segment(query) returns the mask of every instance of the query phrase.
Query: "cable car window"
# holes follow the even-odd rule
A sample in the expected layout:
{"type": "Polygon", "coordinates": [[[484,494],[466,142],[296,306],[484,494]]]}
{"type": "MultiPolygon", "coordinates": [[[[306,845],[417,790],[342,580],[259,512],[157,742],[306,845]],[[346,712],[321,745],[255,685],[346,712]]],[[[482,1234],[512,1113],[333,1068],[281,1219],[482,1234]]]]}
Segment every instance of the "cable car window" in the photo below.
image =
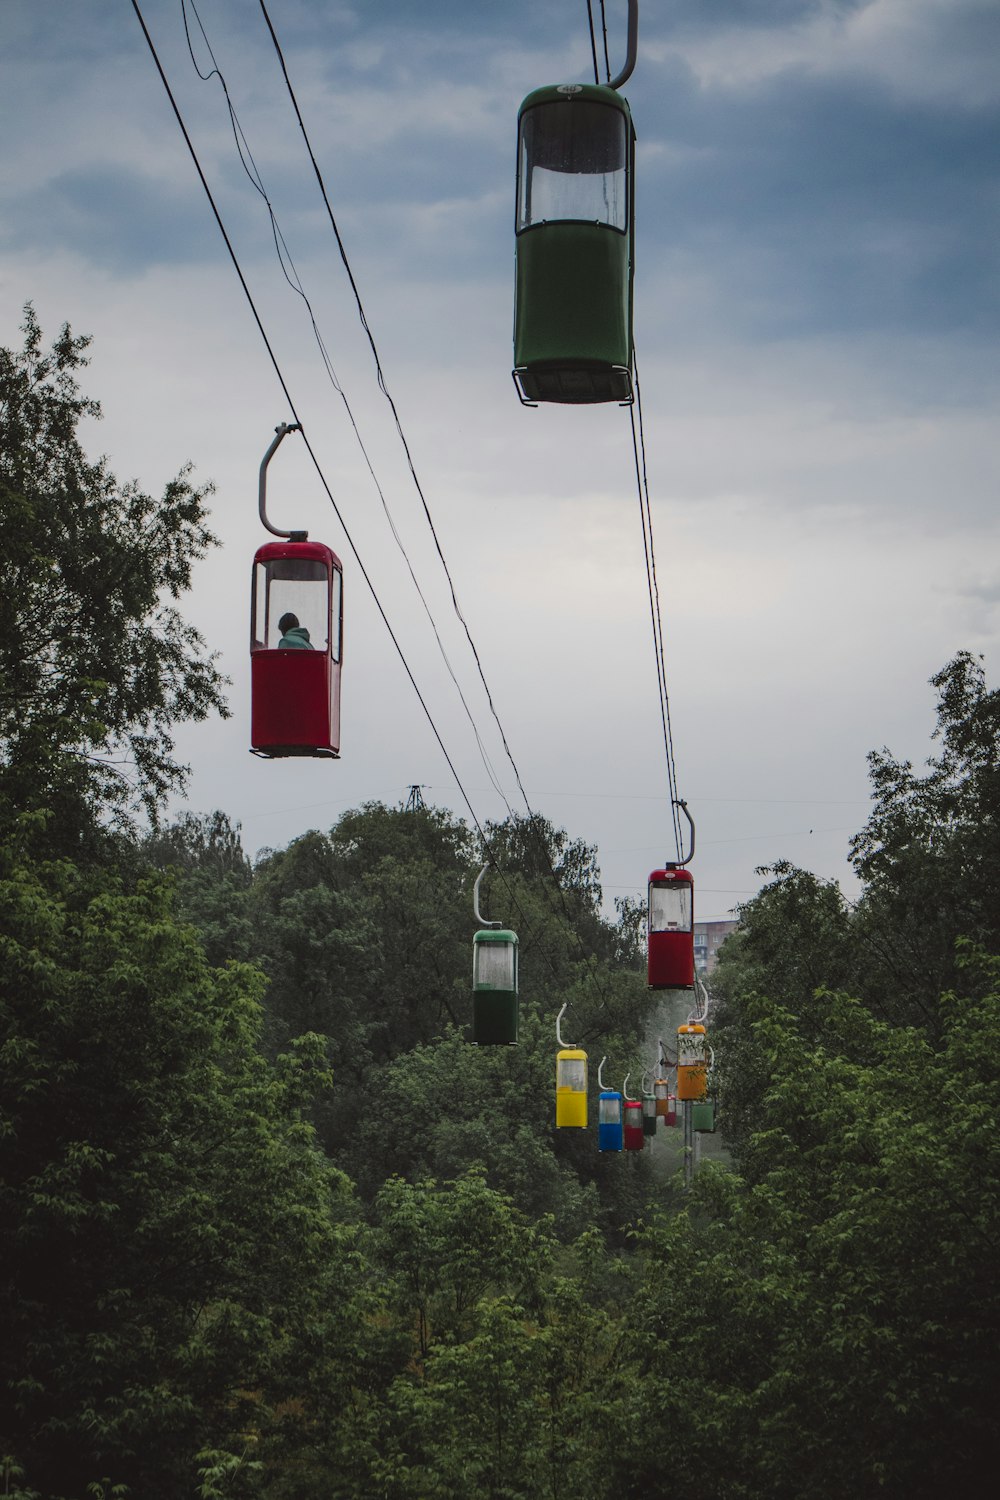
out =
{"type": "Polygon", "coordinates": [[[692,887],[687,881],[669,885],[651,885],[649,891],[649,928],[650,932],[671,931],[690,931],[692,926],[692,887]]]}
{"type": "Polygon", "coordinates": [[[571,104],[551,103],[534,106],[522,115],[519,148],[517,232],[536,224],[555,221],[582,221],[606,225],[624,232],[628,225],[626,176],[628,129],[625,115],[618,109],[598,102],[580,101],[571,104]]]}
{"type": "Polygon", "coordinates": [[[342,575],[338,569],[334,569],[332,574],[330,600],[330,653],[333,661],[337,662],[341,661],[342,643],[342,575]]]}
{"type": "Polygon", "coordinates": [[[255,565],[252,603],[251,650],[263,649],[265,643],[267,614],[266,606],[267,586],[267,576],[265,567],[259,563],[255,565]]]}
{"type": "MultiPolygon", "coordinates": [[[[308,638],[301,637],[303,644],[324,652],[328,650],[331,615],[329,571],[325,562],[316,559],[278,558],[255,564],[254,603],[251,639],[254,648],[278,649],[284,636],[281,622],[289,615],[295,616],[298,630],[308,631],[308,638]]],[[[338,595],[336,621],[336,647],[339,660],[339,599],[338,595]]]]}
{"type": "Polygon", "coordinates": [[[617,1097],[606,1098],[602,1096],[599,1099],[598,1116],[599,1124],[606,1124],[617,1125],[621,1123],[621,1099],[617,1097]]]}
{"type": "Polygon", "coordinates": [[[707,1044],[705,1036],[701,1033],[679,1032],[677,1041],[678,1049],[678,1062],[680,1067],[700,1067],[705,1064],[707,1057],[707,1044]]]}
{"type": "Polygon", "coordinates": [[[583,1059],[558,1059],[557,1074],[557,1087],[583,1092],[586,1090],[586,1065],[583,1059]]]}
{"type": "Polygon", "coordinates": [[[476,969],[474,976],[474,983],[496,989],[512,991],[516,989],[516,949],[512,943],[477,943],[475,947],[476,969]]]}

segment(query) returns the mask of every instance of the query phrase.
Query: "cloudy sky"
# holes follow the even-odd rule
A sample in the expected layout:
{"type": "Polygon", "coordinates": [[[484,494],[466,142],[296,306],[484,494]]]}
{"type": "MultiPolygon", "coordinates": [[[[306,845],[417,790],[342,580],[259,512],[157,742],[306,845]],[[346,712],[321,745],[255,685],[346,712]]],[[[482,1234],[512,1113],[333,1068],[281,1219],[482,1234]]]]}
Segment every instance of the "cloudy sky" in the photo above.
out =
{"type": "MultiPolygon", "coordinates": [[[[636,334],[679,787],[698,822],[698,915],[722,917],[760,885],[754,869],[784,856],[854,889],[845,851],[867,810],[866,752],[883,744],[920,762],[932,751],[933,695],[926,680],[961,647],[983,652],[991,683],[1000,675],[997,483],[1000,181],[1000,4],[988,0],[641,0],[639,61],[626,90],[638,131],[636,334]]],[[[292,418],[129,0],[4,0],[0,8],[0,342],[17,346],[22,303],[33,300],[48,335],[64,321],[95,337],[86,385],[106,414],[85,433],[90,451],[157,493],[187,459],[216,484],[213,518],[222,545],[201,567],[187,608],[231,675],[233,718],[180,733],[194,810],[220,807],[242,823],[248,850],[278,845],[370,798],[397,804],[418,783],[427,799],[470,816],[362,575],[367,572],[480,821],[504,811],[393,532],[406,550],[500,786],[513,807],[524,807],[450,596],[370,353],[258,0],[198,0],[186,12],[199,71],[220,70],[344,395],[327,375],[303,300],[282,274],[266,205],[241,165],[218,77],[201,80],[186,46],[182,0],[139,3],[280,366],[353,541],[348,543],[298,439],[288,438],[270,471],[270,505],[277,524],[305,526],[344,557],[346,601],[342,761],[263,763],[248,754],[248,577],[262,533],[256,514],[257,468],[277,422],[292,418]],[[353,416],[385,498],[389,519],[353,429],[353,416]]],[[[268,0],[268,6],[445,557],[531,807],[598,846],[607,897],[637,893],[673,847],[629,418],[619,407],[521,409],[511,383],[514,128],[519,100],[535,86],[593,78],[586,0],[268,0]]],[[[612,69],[624,59],[625,0],[607,0],[612,69]]]]}

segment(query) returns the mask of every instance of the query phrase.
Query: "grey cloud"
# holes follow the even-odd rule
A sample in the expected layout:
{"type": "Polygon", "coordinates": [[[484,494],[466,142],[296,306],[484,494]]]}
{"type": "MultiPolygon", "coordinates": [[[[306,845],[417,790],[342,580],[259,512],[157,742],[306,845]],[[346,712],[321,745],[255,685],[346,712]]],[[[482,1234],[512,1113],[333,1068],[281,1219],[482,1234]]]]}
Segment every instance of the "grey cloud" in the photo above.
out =
{"type": "Polygon", "coordinates": [[[902,103],[871,82],[789,73],[749,90],[699,88],[685,69],[675,63],[665,92],[663,117],[656,122],[651,142],[665,149],[640,157],[639,212],[647,236],[717,280],[721,291],[755,310],[760,332],[789,336],[857,326],[965,332],[975,337],[994,336],[1000,324],[996,250],[1000,217],[996,142],[1000,137],[1000,108],[963,111],[902,103]]]}
{"type": "Polygon", "coordinates": [[[0,235],[11,249],[51,249],[60,245],[114,272],[131,273],[159,263],[188,263],[219,256],[219,238],[206,201],[192,194],[180,193],[130,169],[94,167],[61,173],[42,188],[10,197],[0,235]]]}

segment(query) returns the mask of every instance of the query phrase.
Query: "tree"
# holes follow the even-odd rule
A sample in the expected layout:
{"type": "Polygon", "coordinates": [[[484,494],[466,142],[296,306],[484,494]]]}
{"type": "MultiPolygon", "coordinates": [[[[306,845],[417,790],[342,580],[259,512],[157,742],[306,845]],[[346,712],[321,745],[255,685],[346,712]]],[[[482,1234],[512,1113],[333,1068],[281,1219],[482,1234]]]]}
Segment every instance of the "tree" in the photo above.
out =
{"type": "Polygon", "coordinates": [[[956,938],[966,937],[993,952],[1000,951],[1000,690],[987,691],[982,660],[962,651],[930,680],[938,695],[934,739],[940,743],[940,754],[928,760],[926,775],[918,776],[909,761],[899,761],[886,749],[869,755],[874,807],[866,826],[852,842],[852,861],[865,887],[857,922],[858,939],[867,951],[870,978],[867,995],[889,994],[895,1019],[931,1024],[937,1013],[937,997],[957,983],[956,938]]]}
{"type": "Polygon", "coordinates": [[[5,541],[5,580],[0,602],[0,803],[14,810],[50,807],[60,815],[49,823],[49,835],[71,850],[93,825],[96,807],[119,814],[140,807],[155,822],[163,794],[182,785],[185,773],[173,760],[172,724],[226,710],[221,689],[224,682],[197,632],[184,622],[172,603],[190,586],[192,565],[215,541],[206,524],[205,501],[211,486],[196,488],[185,467],[156,501],[134,482],[119,484],[104,458],[88,461],[77,434],[82,419],[100,417],[100,403],[82,394],[76,380],[89,340],[64,328],[46,354],[34,311],[26,306],[22,351],[0,350],[0,521],[5,541]]]}
{"type": "Polygon", "coordinates": [[[206,816],[185,812],[172,825],[152,831],[140,846],[138,857],[159,869],[171,871],[176,881],[176,911],[179,918],[196,926],[208,961],[219,966],[228,960],[252,961],[259,950],[249,904],[253,870],[241,844],[240,825],[233,826],[225,814],[217,811],[206,816]]]}
{"type": "Polygon", "coordinates": [[[860,971],[851,913],[838,885],[783,861],[759,872],[773,877],[754,899],[739,908],[739,928],[724,943],[710,986],[715,1004],[710,1025],[717,1063],[716,1084],[724,1105],[722,1123],[727,1145],[740,1156],[754,1131],[759,1100],[771,1083],[770,1063],[748,1018],[753,1001],[762,995],[787,1007],[810,1039],[822,1033],[826,1003],[814,997],[822,987],[849,987],[860,971]]]}
{"type": "Polygon", "coordinates": [[[754,997],[765,996],[786,1006],[810,1041],[821,1037],[826,1003],[817,992],[842,989],[860,998],[875,1015],[898,1025],[916,1024],[933,1033],[940,1023],[939,995],[959,984],[959,940],[969,939],[991,952],[1000,951],[1000,691],[987,691],[982,661],[963,651],[930,680],[938,695],[935,737],[942,749],[922,776],[884,750],[869,755],[874,807],[865,827],[852,841],[852,860],[863,885],[860,898],[851,908],[836,885],[782,861],[766,872],[774,877],[755,899],[740,908],[740,929],[724,946],[711,986],[717,1005],[712,1028],[724,1105],[722,1125],[731,1148],[741,1153],[753,1128],[754,1110],[770,1082],[767,1062],[746,1016],[754,997]]]}
{"type": "Polygon", "coordinates": [[[622,1343],[629,1354],[612,1434],[625,1459],[619,1475],[625,1493],[640,1493],[651,1481],[664,1443],[683,1429],[686,1460],[705,1493],[786,1500],[824,1500],[832,1494],[935,1496],[956,1470],[975,1488],[994,1472],[1000,1444],[995,1395],[1000,1377],[1000,1295],[995,1270],[1000,1241],[1000,1153],[994,1124],[1000,1101],[1000,961],[967,950],[963,972],[971,985],[940,1001],[940,1046],[921,1030],[887,1024],[847,995],[825,994],[823,1037],[815,1041],[788,1010],[763,998],[752,1004],[752,1022],[771,1065],[772,1083],[759,1101],[748,1184],[720,1169],[702,1172],[693,1201],[682,1214],[662,1218],[639,1238],[647,1273],[622,1343]]]}
{"type": "Polygon", "coordinates": [[[310,1463],[296,1489],[282,1483],[273,1496],[308,1500],[331,1491],[331,1475],[342,1500],[375,1494],[396,1500],[418,1496],[577,1496],[586,1500],[605,1495],[604,1477],[596,1471],[595,1417],[607,1396],[607,1373],[614,1360],[617,1307],[608,1308],[594,1286],[614,1277],[601,1236],[590,1233],[569,1249],[557,1246],[548,1218],[532,1224],[504,1196],[487,1187],[482,1171],[473,1171],[449,1182],[388,1180],[378,1197],[366,1249],[372,1286],[379,1289],[355,1331],[359,1353],[349,1379],[327,1376],[326,1400],[317,1392],[310,1463]]]}
{"type": "Polygon", "coordinates": [[[3,1350],[0,1452],[17,1458],[29,1487],[70,1500],[82,1500],[86,1484],[105,1478],[151,1500],[195,1493],[200,1452],[216,1454],[207,1467],[252,1458],[252,1447],[304,1393],[303,1365],[349,1321],[350,1251],[335,1220],[351,1216],[344,1179],[326,1163],[301,1115],[315,1092],[331,1082],[319,1039],[304,1038],[272,1069],[259,1053],[261,975],[242,966],[210,970],[191,930],[172,921],[169,881],[147,877],[131,895],[107,872],[37,859],[30,820],[22,819],[0,858],[0,1027],[2,1171],[0,1175],[0,1340],[3,1350]]]}

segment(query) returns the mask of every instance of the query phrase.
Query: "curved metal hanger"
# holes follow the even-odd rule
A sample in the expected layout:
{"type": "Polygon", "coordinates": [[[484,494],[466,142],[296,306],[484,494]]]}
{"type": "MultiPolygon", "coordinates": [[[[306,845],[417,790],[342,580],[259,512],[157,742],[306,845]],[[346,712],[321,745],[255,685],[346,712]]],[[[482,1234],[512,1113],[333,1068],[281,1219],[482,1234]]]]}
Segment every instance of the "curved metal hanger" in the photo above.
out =
{"type": "Polygon", "coordinates": [[[684,858],[674,862],[675,867],[683,868],[692,860],[695,850],[695,823],[689,811],[686,801],[682,799],[674,799],[672,805],[679,808],[687,819],[690,829],[691,839],[689,851],[684,858]]]}
{"type": "Polygon", "coordinates": [[[481,868],[474,885],[473,896],[474,913],[477,921],[481,927],[490,928],[502,928],[502,923],[497,920],[487,920],[482,917],[479,907],[478,897],[481,880],[489,867],[489,862],[481,868]]]}
{"type": "Polygon", "coordinates": [[[276,435],[266,452],[260,466],[259,477],[259,511],[260,519],[265,528],[274,535],[284,539],[299,541],[307,540],[309,534],[305,531],[283,530],[275,527],[268,521],[266,513],[266,474],[270,460],[283,439],[289,432],[302,431],[301,424],[289,424],[283,423],[275,428],[276,435]]]}
{"type": "Polygon", "coordinates": [[[637,55],[638,14],[638,0],[628,0],[627,47],[627,55],[625,64],[622,70],[613,80],[609,80],[608,87],[617,90],[630,78],[635,66],[637,55]]]}
{"type": "Polygon", "coordinates": [[[557,1039],[560,1049],[567,1050],[583,1050],[581,1049],[573,1048],[571,1044],[566,1043],[563,1039],[561,1034],[560,1023],[563,1015],[568,1007],[568,1001],[562,1005],[556,1019],[556,1029],[557,1039]]]}

